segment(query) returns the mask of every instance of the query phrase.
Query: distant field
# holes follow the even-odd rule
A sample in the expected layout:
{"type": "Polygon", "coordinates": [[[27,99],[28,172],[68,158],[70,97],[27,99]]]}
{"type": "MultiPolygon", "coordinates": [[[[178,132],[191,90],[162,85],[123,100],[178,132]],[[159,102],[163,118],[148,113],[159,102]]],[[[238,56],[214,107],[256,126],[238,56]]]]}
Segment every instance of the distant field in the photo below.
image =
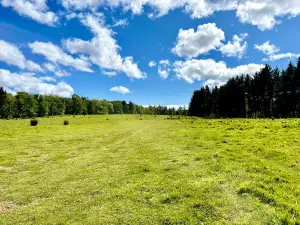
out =
{"type": "Polygon", "coordinates": [[[255,120],[241,119],[227,120],[223,119],[213,120],[192,119],[168,120],[163,117],[137,116],[109,116],[63,117],[39,119],[38,127],[29,127],[29,120],[20,120],[0,121],[0,224],[152,224],[300,224],[300,120],[293,119],[285,120],[255,120]],[[70,126],[62,126],[65,119],[70,121],[70,126]]]}

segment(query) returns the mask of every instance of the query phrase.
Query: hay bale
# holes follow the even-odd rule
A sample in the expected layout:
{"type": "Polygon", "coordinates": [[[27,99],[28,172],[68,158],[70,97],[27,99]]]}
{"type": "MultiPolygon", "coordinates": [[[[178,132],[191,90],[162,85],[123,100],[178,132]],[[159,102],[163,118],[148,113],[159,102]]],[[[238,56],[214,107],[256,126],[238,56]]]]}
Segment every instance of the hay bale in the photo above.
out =
{"type": "Polygon", "coordinates": [[[33,126],[37,126],[38,124],[38,120],[36,119],[31,119],[30,121],[30,125],[33,126]]]}

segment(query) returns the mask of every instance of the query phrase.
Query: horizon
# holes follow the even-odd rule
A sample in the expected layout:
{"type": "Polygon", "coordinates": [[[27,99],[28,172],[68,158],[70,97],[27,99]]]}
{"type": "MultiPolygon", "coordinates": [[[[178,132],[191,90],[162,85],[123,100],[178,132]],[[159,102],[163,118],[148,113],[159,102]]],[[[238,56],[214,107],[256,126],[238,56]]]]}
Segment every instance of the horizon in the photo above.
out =
{"type": "Polygon", "coordinates": [[[131,101],[141,106],[150,105],[181,106],[188,105],[194,90],[204,85],[221,85],[230,78],[245,73],[253,74],[267,64],[273,67],[277,66],[281,69],[285,69],[290,61],[295,63],[300,53],[300,46],[294,44],[300,37],[300,31],[295,28],[300,21],[300,9],[295,1],[275,2],[250,0],[247,6],[234,0],[213,2],[207,0],[203,5],[187,0],[180,4],[173,0],[167,4],[162,1],[137,1],[117,0],[108,4],[97,0],[87,4],[72,0],[35,2],[27,1],[18,4],[13,0],[0,0],[0,49],[0,84],[9,92],[25,91],[34,94],[53,94],[69,98],[73,93],[93,99],[120,100],[131,101]],[[261,11],[255,8],[255,4],[261,4],[261,11]],[[262,3],[267,3],[268,7],[262,3]]]}

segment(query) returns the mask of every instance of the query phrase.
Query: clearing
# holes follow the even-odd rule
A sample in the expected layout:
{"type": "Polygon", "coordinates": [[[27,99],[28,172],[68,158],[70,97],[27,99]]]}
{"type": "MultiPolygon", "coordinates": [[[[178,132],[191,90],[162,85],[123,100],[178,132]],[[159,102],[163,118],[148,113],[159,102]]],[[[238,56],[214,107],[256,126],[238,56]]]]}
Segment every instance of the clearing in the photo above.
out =
{"type": "Polygon", "coordinates": [[[221,119],[212,120],[196,119],[166,120],[165,116],[111,115],[112,116],[60,117],[39,119],[38,127],[29,127],[29,120],[0,120],[0,224],[188,224],[300,224],[300,120],[296,119],[281,120],[221,119]],[[62,125],[65,118],[71,122],[69,126],[62,125]]]}

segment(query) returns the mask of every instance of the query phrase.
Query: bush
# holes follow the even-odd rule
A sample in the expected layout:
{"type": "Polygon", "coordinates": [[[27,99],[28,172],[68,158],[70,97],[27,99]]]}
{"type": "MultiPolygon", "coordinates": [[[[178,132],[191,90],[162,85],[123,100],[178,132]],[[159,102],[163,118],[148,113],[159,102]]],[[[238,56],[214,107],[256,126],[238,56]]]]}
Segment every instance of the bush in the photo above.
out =
{"type": "Polygon", "coordinates": [[[34,119],[31,119],[30,124],[32,126],[37,126],[38,124],[38,120],[34,119]]]}
{"type": "Polygon", "coordinates": [[[69,121],[67,120],[65,120],[64,123],[65,126],[69,125],[69,121]]]}

